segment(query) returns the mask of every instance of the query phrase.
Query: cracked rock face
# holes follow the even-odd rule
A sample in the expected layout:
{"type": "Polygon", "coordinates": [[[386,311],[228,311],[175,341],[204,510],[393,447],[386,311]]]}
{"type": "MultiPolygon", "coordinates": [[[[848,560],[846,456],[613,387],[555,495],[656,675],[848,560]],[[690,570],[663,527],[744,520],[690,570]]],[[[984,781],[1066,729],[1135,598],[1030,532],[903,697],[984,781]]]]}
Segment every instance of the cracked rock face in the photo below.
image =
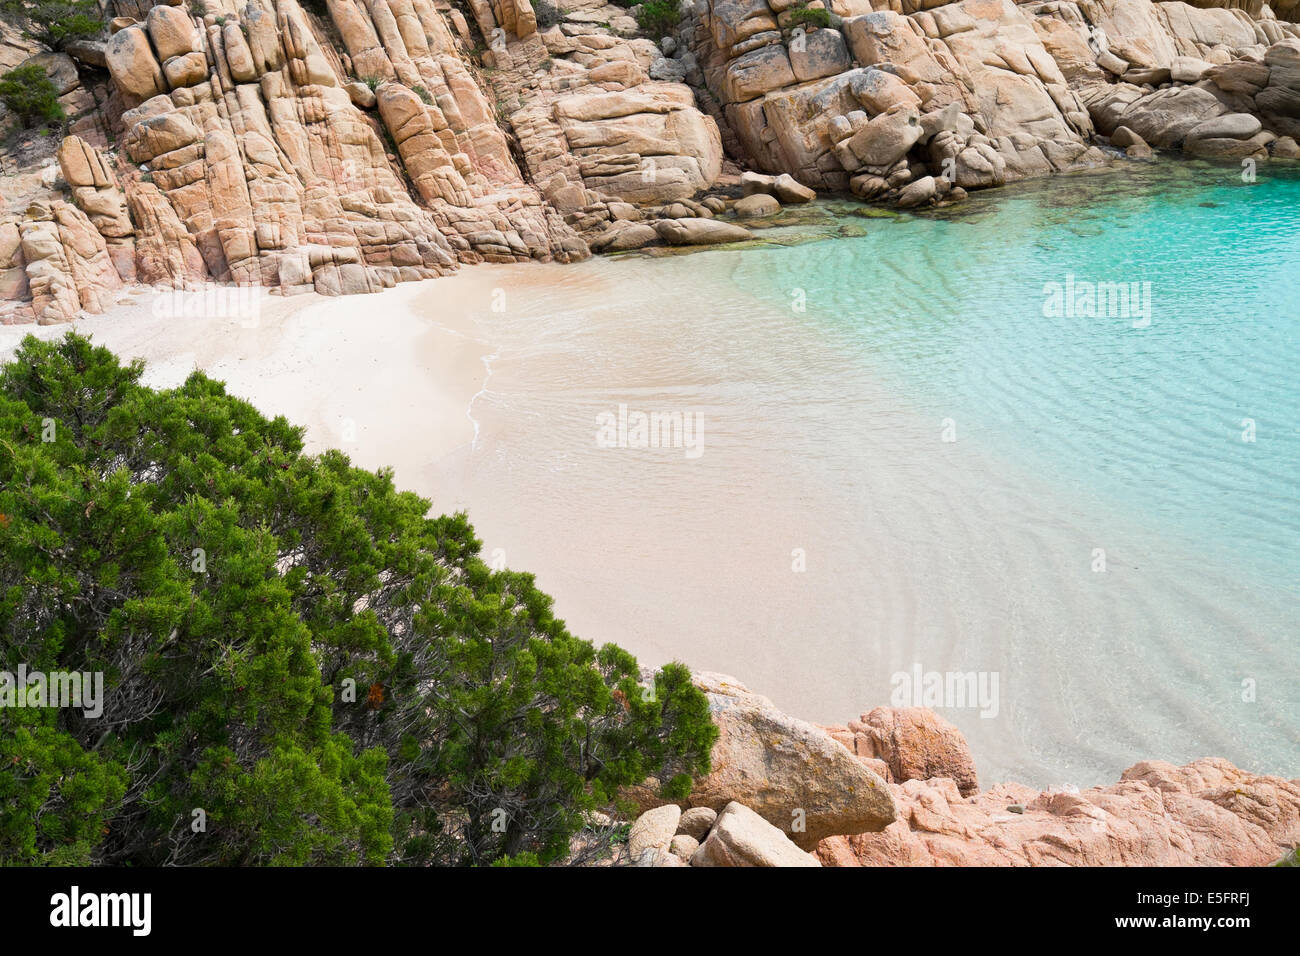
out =
{"type": "Polygon", "coordinates": [[[1289,159],[1300,153],[1300,1],[1200,0],[1195,4],[1146,0],[813,0],[811,13],[791,0],[692,0],[671,37],[642,37],[625,9],[599,0],[471,0],[461,9],[444,0],[324,0],[318,16],[291,0],[210,0],[201,18],[184,6],[113,0],[108,36],[47,55],[7,40],[15,65],[30,56],[54,75],[74,133],[45,168],[67,187],[27,171],[10,185],[8,218],[0,221],[1,321],[59,321],[106,306],[123,282],[183,286],[215,281],[333,294],[368,292],[480,262],[568,261],[655,244],[732,241],[748,234],[715,218],[728,207],[708,190],[737,186],[744,167],[780,178],[779,202],[806,201],[817,188],[908,207],[957,202],[968,190],[1115,161],[1104,139],[1122,129],[1154,149],[1179,149],[1217,161],[1289,159]]]}

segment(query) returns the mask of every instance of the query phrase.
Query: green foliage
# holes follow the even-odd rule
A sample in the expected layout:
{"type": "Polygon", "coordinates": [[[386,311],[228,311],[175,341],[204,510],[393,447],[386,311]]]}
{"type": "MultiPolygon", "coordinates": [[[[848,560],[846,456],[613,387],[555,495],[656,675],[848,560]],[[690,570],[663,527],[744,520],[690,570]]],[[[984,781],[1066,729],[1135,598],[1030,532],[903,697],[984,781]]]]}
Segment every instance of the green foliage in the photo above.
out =
{"type": "Polygon", "coordinates": [[[0,77],[0,99],[8,109],[15,113],[24,127],[43,126],[59,122],[65,118],[65,113],[58,99],[58,91],[42,66],[34,64],[14,68],[0,77]]]}
{"type": "Polygon", "coordinates": [[[562,21],[563,17],[556,3],[551,0],[533,0],[533,7],[538,26],[544,29],[557,25],[562,21]]]}
{"type": "Polygon", "coordinates": [[[372,75],[368,75],[361,78],[362,82],[373,92],[381,85],[383,81],[380,77],[372,75]]]}
{"type": "Polygon", "coordinates": [[[189,10],[192,16],[201,18],[207,15],[208,9],[205,0],[190,0],[189,6],[189,10]]]}
{"type": "Polygon", "coordinates": [[[568,633],[528,573],[489,570],[464,514],[430,517],[428,501],[394,487],[390,472],[357,470],[340,451],[304,456],[301,430],[264,416],[200,372],[166,392],[143,387],[140,363],[123,366],[106,350],[70,333],[52,344],[27,337],[0,377],[0,669],[101,672],[105,689],[102,717],[74,709],[0,708],[0,863],[229,864],[370,864],[545,865],[563,859],[592,810],[610,807],[619,788],[655,775],[669,798],[685,795],[693,775],[705,771],[716,734],[705,700],[681,665],[667,665],[644,687],[634,658],[612,644],[598,649],[568,633]],[[196,810],[202,810],[207,827],[195,833],[196,810]]]}
{"type": "Polygon", "coordinates": [[[788,12],[788,22],[791,27],[800,26],[808,26],[820,28],[830,27],[831,18],[828,10],[821,8],[809,8],[806,4],[801,2],[793,7],[788,12]]]}
{"type": "Polygon", "coordinates": [[[635,14],[638,24],[644,33],[653,38],[659,38],[670,33],[680,20],[680,0],[646,0],[635,14]]]}
{"type": "Polygon", "coordinates": [[[52,49],[58,50],[74,40],[94,38],[102,32],[103,26],[101,12],[95,0],[0,0],[0,11],[25,18],[28,24],[25,34],[52,49]]]}
{"type": "Polygon", "coordinates": [[[1280,867],[1300,867],[1300,846],[1297,846],[1272,865],[1280,867]]]}
{"type": "Polygon", "coordinates": [[[426,105],[432,105],[433,101],[429,91],[422,85],[417,85],[411,88],[426,105]]]}
{"type": "Polygon", "coordinates": [[[525,852],[513,857],[502,857],[495,861],[491,866],[498,867],[538,867],[542,865],[535,853],[525,852]]]}

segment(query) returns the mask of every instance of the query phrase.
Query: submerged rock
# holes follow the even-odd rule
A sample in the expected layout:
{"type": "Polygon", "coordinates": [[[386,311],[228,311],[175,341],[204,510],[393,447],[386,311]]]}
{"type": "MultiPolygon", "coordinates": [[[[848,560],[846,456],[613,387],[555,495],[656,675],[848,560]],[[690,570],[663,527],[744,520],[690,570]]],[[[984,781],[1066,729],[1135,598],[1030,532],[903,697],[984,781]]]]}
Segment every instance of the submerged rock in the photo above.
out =
{"type": "Polygon", "coordinates": [[[752,233],[742,227],[709,219],[690,218],[692,219],[662,219],[655,222],[654,227],[660,237],[672,245],[697,245],[743,241],[753,238],[752,233]]]}

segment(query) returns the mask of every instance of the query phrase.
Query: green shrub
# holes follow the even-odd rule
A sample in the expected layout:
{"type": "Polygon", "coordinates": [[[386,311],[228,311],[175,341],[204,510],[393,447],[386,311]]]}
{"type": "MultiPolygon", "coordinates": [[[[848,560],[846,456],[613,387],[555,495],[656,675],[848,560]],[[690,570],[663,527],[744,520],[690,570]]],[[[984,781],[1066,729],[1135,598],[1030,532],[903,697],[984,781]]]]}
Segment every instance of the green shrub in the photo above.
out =
{"type": "Polygon", "coordinates": [[[0,78],[0,99],[8,109],[15,113],[24,127],[44,126],[59,122],[65,118],[64,110],[58,100],[58,91],[42,66],[35,63],[13,69],[0,78]]]}
{"type": "Polygon", "coordinates": [[[372,91],[374,91],[384,82],[377,76],[369,75],[361,78],[363,83],[372,91]]]}
{"type": "Polygon", "coordinates": [[[190,0],[189,9],[192,16],[201,18],[207,15],[208,9],[205,0],[190,0]]]}
{"type": "Polygon", "coordinates": [[[1297,846],[1272,865],[1280,867],[1300,867],[1300,846],[1297,846]]]}
{"type": "Polygon", "coordinates": [[[680,20],[680,0],[646,0],[636,14],[637,21],[643,32],[652,38],[657,39],[669,34],[680,20]]]}
{"type": "Polygon", "coordinates": [[[831,22],[830,13],[824,8],[808,8],[804,2],[790,8],[788,22],[791,27],[800,26],[808,26],[820,28],[829,27],[831,22]]]}
{"type": "Polygon", "coordinates": [[[411,88],[426,105],[432,105],[433,101],[429,91],[422,85],[417,85],[411,88]]]}
{"type": "Polygon", "coordinates": [[[561,22],[562,16],[556,4],[550,0],[533,0],[533,6],[538,26],[542,28],[548,28],[556,25],[561,22]]]}
{"type": "Polygon", "coordinates": [[[0,10],[25,18],[28,24],[25,34],[56,51],[72,41],[97,37],[103,31],[103,24],[99,8],[95,0],[0,0],[0,10]]]}
{"type": "Polygon", "coordinates": [[[355,469],[340,451],[303,455],[303,430],[265,416],[198,371],[173,390],[142,387],[140,362],[124,366],[109,352],[71,333],[51,343],[27,336],[0,377],[0,671],[100,672],[105,687],[100,717],[75,708],[0,708],[0,863],[215,864],[548,864],[564,858],[592,811],[612,806],[619,788],[655,776],[670,800],[687,794],[692,776],[707,769],[716,733],[705,698],[682,665],[667,665],[643,688],[635,658],[611,644],[598,649],[568,633],[529,573],[489,569],[464,514],[430,517],[429,501],[394,487],[391,472],[355,469]]]}

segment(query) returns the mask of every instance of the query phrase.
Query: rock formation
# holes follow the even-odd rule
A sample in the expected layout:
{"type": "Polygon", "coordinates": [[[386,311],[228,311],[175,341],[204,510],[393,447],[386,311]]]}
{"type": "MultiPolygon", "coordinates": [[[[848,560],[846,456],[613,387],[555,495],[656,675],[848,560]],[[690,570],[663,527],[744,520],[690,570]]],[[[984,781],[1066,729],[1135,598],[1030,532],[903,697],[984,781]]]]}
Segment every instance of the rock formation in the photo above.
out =
{"type": "Polygon", "coordinates": [[[1256,866],[1274,863],[1300,842],[1300,782],[1243,772],[1222,759],[1204,758],[1182,767],[1159,761],[1142,762],[1126,770],[1117,784],[1083,790],[1037,790],[1017,784],[1002,784],[964,798],[950,776],[890,784],[899,819],[880,833],[830,837],[820,843],[815,855],[827,866],[928,865],[979,866],[1256,866]]]}
{"type": "Polygon", "coordinates": [[[69,140],[42,159],[36,136],[24,141],[3,185],[8,208],[0,227],[0,272],[7,301],[0,320],[56,322],[103,307],[124,283],[187,285],[211,281],[336,294],[371,291],[483,261],[571,260],[650,246],[744,241],[752,234],[733,219],[760,224],[822,189],[911,208],[957,201],[969,190],[1131,158],[1171,149],[1232,163],[1300,157],[1300,0],[1170,0],[691,0],[671,36],[645,36],[625,8],[587,0],[377,0],[209,0],[201,17],[185,5],[114,0],[108,35],[49,54],[0,35],[5,63],[39,62],[54,81],[71,119],[69,140]]]}
{"type": "MultiPolygon", "coordinates": [[[[695,674],[695,684],[706,693],[712,719],[721,732],[711,754],[712,772],[696,782],[685,806],[720,811],[734,801],[745,805],[800,846],[810,850],[825,836],[882,830],[896,819],[896,809],[885,782],[871,767],[857,759],[823,729],[780,712],[766,697],[753,693],[732,677],[711,673],[695,674]]],[[[630,795],[645,808],[657,802],[651,788],[630,795]]]]}
{"type": "Polygon", "coordinates": [[[933,712],[922,708],[893,709],[880,707],[843,727],[826,730],[875,770],[883,769],[898,811],[897,820],[880,832],[829,838],[820,842],[815,854],[827,866],[888,865],[1071,865],[1082,866],[1263,865],[1276,861],[1300,841],[1300,781],[1248,773],[1219,758],[1204,758],[1180,768],[1161,761],[1142,762],[1126,770],[1118,783],[1103,787],[1039,791],[1017,784],[1001,784],[979,792],[972,758],[961,732],[933,712]]]}
{"type": "Polygon", "coordinates": [[[1060,866],[1257,866],[1276,862],[1300,845],[1300,781],[1246,772],[1219,758],[1205,758],[1180,767],[1160,761],[1145,761],[1125,770],[1117,784],[1101,787],[1040,791],[1014,783],[978,790],[974,762],[962,733],[928,708],[876,708],[846,725],[819,728],[778,712],[769,702],[720,674],[697,674],[722,733],[714,751],[712,773],[696,783],[686,811],[675,805],[651,807],[632,823],[626,860],[641,866],[1060,866]],[[845,759],[862,764],[872,781],[887,781],[869,790],[876,817],[849,812],[861,792],[860,777],[844,766],[845,759]],[[809,808],[806,834],[783,825],[800,801],[809,808]]]}

